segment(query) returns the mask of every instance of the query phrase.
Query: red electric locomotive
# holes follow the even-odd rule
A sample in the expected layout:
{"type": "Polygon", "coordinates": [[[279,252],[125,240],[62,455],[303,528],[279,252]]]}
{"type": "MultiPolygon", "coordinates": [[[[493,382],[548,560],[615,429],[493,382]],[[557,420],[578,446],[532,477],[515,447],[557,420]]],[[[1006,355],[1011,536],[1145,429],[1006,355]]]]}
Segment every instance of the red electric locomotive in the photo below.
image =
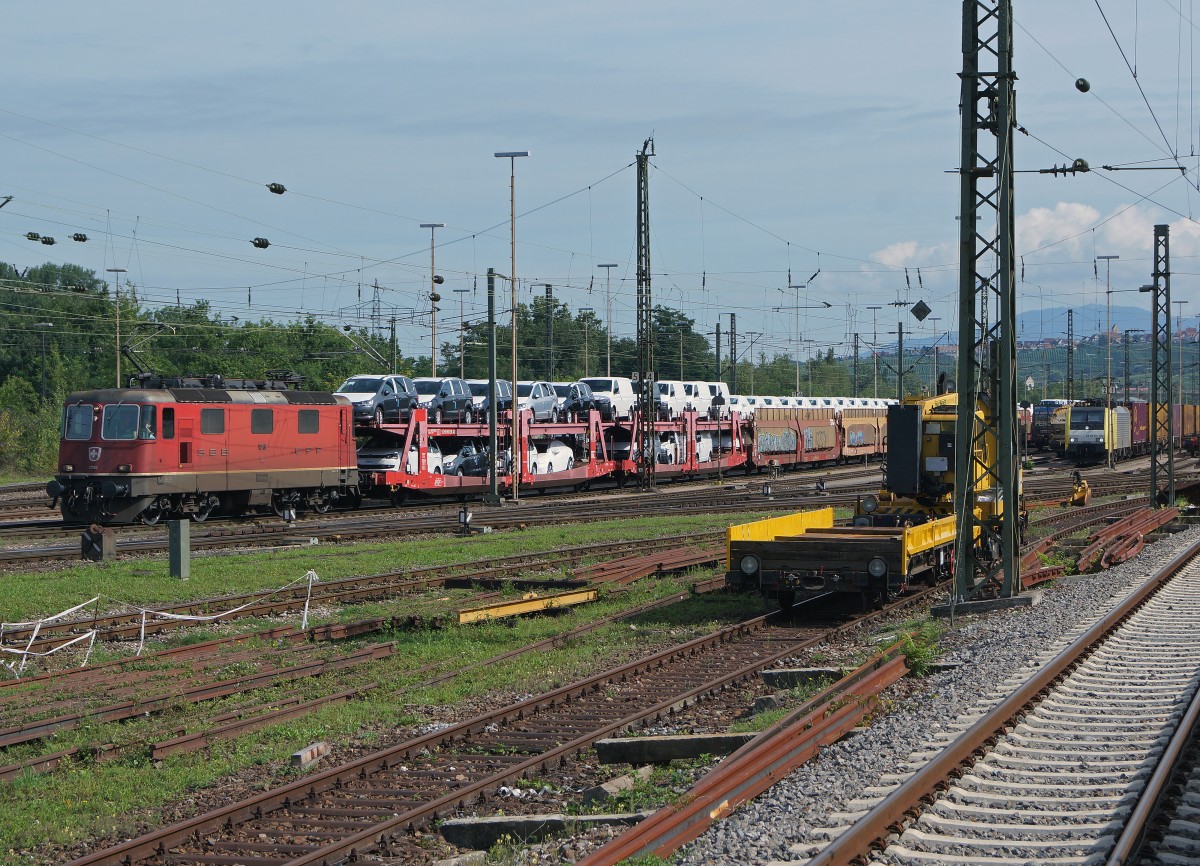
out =
{"type": "Polygon", "coordinates": [[[351,403],[342,395],[296,390],[279,390],[281,383],[226,382],[215,376],[202,379],[144,380],[141,387],[84,391],[70,395],[63,408],[58,473],[46,488],[68,522],[154,524],[164,517],[188,517],[198,522],[213,514],[239,515],[251,510],[273,510],[280,515],[306,507],[322,513],[338,504],[356,508],[360,501],[351,403]]]}

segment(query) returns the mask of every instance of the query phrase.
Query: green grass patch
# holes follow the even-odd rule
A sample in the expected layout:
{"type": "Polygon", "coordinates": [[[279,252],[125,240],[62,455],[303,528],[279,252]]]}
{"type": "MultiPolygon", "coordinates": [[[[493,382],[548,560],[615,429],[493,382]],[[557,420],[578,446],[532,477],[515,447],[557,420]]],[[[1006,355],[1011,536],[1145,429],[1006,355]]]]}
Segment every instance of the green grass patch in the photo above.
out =
{"type": "Polygon", "coordinates": [[[902,648],[911,674],[919,677],[928,675],[933,662],[940,653],[939,641],[945,632],[944,624],[932,619],[925,619],[906,626],[902,632],[903,643],[902,648]]]}
{"type": "MultiPolygon", "coordinates": [[[[166,558],[123,560],[106,563],[81,563],[51,571],[26,574],[0,582],[0,620],[22,621],[59,612],[100,593],[105,608],[117,607],[119,602],[146,606],[272,589],[300,580],[311,568],[324,580],[360,575],[382,574],[424,567],[461,564],[542,550],[571,549],[587,543],[631,541],[629,553],[638,553],[635,542],[642,539],[723,529],[739,518],[728,515],[702,515],[603,521],[594,523],[540,526],[463,538],[448,535],[430,536],[398,543],[331,544],[233,556],[193,556],[190,581],[171,579],[166,558]]],[[[479,515],[476,522],[486,523],[486,515],[479,515]]]]}
{"type": "MultiPolygon", "coordinates": [[[[157,823],[164,806],[236,774],[253,774],[257,787],[274,787],[304,773],[286,766],[288,754],[316,740],[374,746],[410,737],[412,727],[446,719],[449,708],[469,699],[500,704],[518,696],[556,687],[629,659],[653,647],[706,633],[712,628],[765,612],[765,603],[755,596],[701,595],[630,620],[610,624],[554,650],[526,654],[493,666],[470,667],[494,656],[649,601],[685,591],[689,576],[640,581],[621,592],[605,593],[598,602],[548,615],[441,629],[424,628],[369,635],[322,649],[336,655],[369,643],[394,640],[397,652],[383,661],[194,706],[180,701],[161,714],[121,723],[92,724],[58,734],[46,742],[7,750],[5,764],[76,746],[114,742],[126,750],[117,758],[96,763],[86,759],[49,776],[29,776],[0,788],[0,852],[10,852],[4,862],[33,863],[22,853],[47,844],[70,844],[157,823]],[[305,700],[371,683],[379,685],[360,699],[324,708],[195,753],[170,756],[155,767],[148,759],[148,743],[211,727],[211,717],[290,697],[305,700]],[[419,685],[444,672],[458,675],[434,686],[419,685]]],[[[453,563],[601,540],[628,539],[633,553],[640,538],[720,527],[730,518],[668,518],[525,530],[470,539],[428,538],[401,543],[196,558],[189,583],[165,578],[165,565],[146,560],[74,567],[43,575],[25,575],[0,583],[0,607],[20,619],[39,603],[54,611],[77,601],[84,580],[109,579],[114,597],[127,591],[144,603],[263,588],[315,568],[323,578],[396,570],[408,563],[453,563]],[[36,593],[20,592],[21,585],[41,587],[36,593]]],[[[471,593],[438,589],[386,601],[320,612],[321,617],[343,621],[383,615],[446,614],[471,593]]],[[[159,639],[157,647],[211,638],[235,626],[221,625],[159,639]]],[[[152,659],[135,665],[169,681],[170,667],[152,659]]],[[[214,678],[248,674],[244,661],[214,669],[214,678]]],[[[128,647],[106,648],[92,658],[128,654],[128,647]]],[[[262,630],[262,620],[236,624],[239,630],[262,630]]],[[[145,693],[164,691],[161,682],[145,693]]]]}
{"type": "Polygon", "coordinates": [[[785,706],[759,713],[748,719],[734,723],[729,729],[731,733],[756,733],[767,729],[792,712],[800,705],[830,685],[834,680],[827,677],[820,677],[787,690],[783,695],[785,706]]]}

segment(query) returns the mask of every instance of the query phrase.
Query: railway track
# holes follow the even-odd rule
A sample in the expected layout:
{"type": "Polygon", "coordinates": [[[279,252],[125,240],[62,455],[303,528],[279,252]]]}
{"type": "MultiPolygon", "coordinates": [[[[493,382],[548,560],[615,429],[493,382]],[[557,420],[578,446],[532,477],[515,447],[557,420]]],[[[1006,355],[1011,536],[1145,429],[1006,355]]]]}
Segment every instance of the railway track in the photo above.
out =
{"type": "MultiPolygon", "coordinates": [[[[497,589],[503,586],[524,590],[581,587],[585,579],[522,577],[531,573],[557,571],[585,560],[620,556],[628,552],[631,542],[623,541],[576,546],[489,559],[486,563],[474,562],[409,569],[395,572],[314,582],[310,592],[306,583],[283,591],[274,589],[152,607],[145,618],[140,610],[82,616],[31,625],[8,625],[2,636],[2,645],[37,652],[52,650],[94,630],[97,641],[137,640],[195,626],[188,620],[154,616],[161,613],[170,617],[211,616],[227,610],[221,621],[281,615],[298,612],[309,605],[345,605],[409,594],[433,587],[477,587],[497,589]]],[[[724,534],[714,533],[666,536],[636,542],[640,554],[699,544],[719,547],[724,534]]],[[[589,568],[586,576],[605,574],[604,565],[589,568]]]]}
{"type": "Polygon", "coordinates": [[[858,811],[839,816],[850,825],[843,831],[831,829],[832,842],[807,862],[811,866],[834,866],[874,857],[893,864],[1066,863],[1126,863],[1145,832],[1159,778],[1170,774],[1169,758],[1190,731],[1190,719],[1195,719],[1200,660],[1194,649],[1200,623],[1200,543],[1174,559],[1116,606],[1112,613],[1060,651],[1050,653],[1040,668],[1013,676],[1010,693],[981,718],[950,733],[928,753],[915,753],[897,775],[881,782],[894,788],[878,801],[858,803],[858,811]]]}
{"type": "Polygon", "coordinates": [[[761,670],[833,635],[862,625],[859,620],[831,630],[786,628],[759,617],[455,725],[396,745],[351,762],[79,858],[71,864],[245,864],[333,864],[353,856],[358,863],[389,862],[400,856],[422,863],[429,855],[412,844],[411,830],[428,826],[435,818],[492,795],[502,785],[573,757],[599,739],[667,716],[680,707],[726,692],[732,686],[756,678],[761,670]]]}

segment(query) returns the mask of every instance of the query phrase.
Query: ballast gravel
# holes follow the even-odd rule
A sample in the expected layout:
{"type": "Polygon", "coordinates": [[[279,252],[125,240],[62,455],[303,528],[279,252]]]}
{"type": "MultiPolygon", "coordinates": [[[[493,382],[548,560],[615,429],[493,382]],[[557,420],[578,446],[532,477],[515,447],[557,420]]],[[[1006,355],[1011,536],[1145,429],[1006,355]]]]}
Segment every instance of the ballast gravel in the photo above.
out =
{"type": "MultiPolygon", "coordinates": [[[[879,794],[870,790],[897,781],[888,777],[909,762],[914,753],[936,749],[1009,694],[1014,681],[1023,670],[1031,672],[1072,641],[1157,568],[1200,539],[1200,529],[1189,529],[1161,538],[1132,561],[1098,574],[1066,579],[1046,589],[1039,605],[958,617],[941,638],[939,662],[959,665],[919,680],[906,680],[895,694],[886,694],[891,706],[867,727],[823,750],[818,757],[718,823],[670,860],[683,866],[711,866],[715,864],[781,864],[803,862],[848,822],[847,813],[864,810],[879,794]]],[[[608,841],[608,833],[527,847],[513,858],[518,863],[574,862],[608,841]]]]}
{"type": "Polygon", "coordinates": [[[836,813],[854,811],[867,788],[874,786],[942,732],[968,726],[955,721],[989,709],[1008,695],[1013,675],[1023,669],[1035,670],[1045,657],[1064,648],[1156,569],[1200,538],[1200,530],[1190,529],[1159,540],[1132,561],[1101,573],[1066,580],[1046,590],[1039,605],[959,618],[940,640],[942,662],[960,662],[960,667],[922,679],[923,688],[909,694],[887,714],[877,719],[870,727],[823,750],[818,759],[806,765],[708,831],[682,853],[680,864],[763,864],[803,860],[817,850],[816,844],[828,840],[828,829],[844,823],[836,813]]]}

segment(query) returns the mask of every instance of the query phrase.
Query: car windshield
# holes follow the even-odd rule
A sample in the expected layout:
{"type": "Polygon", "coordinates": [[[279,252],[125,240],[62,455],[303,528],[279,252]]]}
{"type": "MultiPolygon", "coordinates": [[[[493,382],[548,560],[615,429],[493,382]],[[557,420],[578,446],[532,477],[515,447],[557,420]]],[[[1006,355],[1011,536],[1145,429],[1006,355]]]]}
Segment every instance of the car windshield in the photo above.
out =
{"type": "Polygon", "coordinates": [[[440,380],[416,380],[414,384],[418,394],[423,395],[435,395],[439,392],[441,383],[440,380]]]}
{"type": "Polygon", "coordinates": [[[609,379],[585,379],[581,380],[588,385],[593,392],[613,392],[612,381],[609,379]]]}
{"type": "Polygon", "coordinates": [[[376,393],[382,385],[382,379],[370,377],[356,377],[348,380],[339,387],[336,393],[376,393]]]}
{"type": "Polygon", "coordinates": [[[528,397],[532,391],[532,384],[518,384],[517,392],[519,397],[528,397]]]}
{"type": "Polygon", "coordinates": [[[469,385],[472,395],[477,396],[489,396],[489,383],[484,382],[482,383],[470,383],[469,385]]]}
{"type": "Polygon", "coordinates": [[[553,386],[556,394],[560,397],[568,397],[570,389],[570,385],[559,385],[557,384],[553,386]]]}
{"type": "Polygon", "coordinates": [[[657,387],[658,387],[658,393],[663,394],[669,394],[669,386],[664,383],[659,383],[657,387]]]}

